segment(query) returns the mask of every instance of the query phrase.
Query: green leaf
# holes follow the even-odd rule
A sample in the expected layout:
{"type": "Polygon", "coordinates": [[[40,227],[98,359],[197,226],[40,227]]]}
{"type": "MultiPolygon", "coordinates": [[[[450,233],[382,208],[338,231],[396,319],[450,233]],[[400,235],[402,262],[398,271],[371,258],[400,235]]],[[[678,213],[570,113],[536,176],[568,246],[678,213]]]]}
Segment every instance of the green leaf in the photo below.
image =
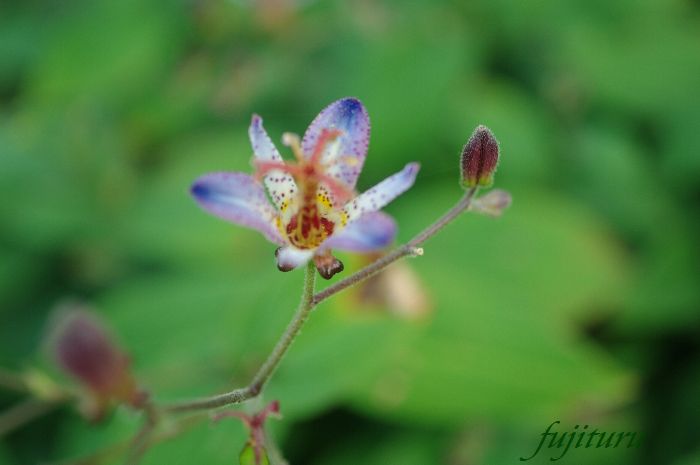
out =
{"type": "Polygon", "coordinates": [[[269,465],[270,463],[266,452],[263,446],[259,446],[257,449],[259,456],[256,456],[256,449],[250,441],[246,443],[239,456],[240,465],[269,465]]]}

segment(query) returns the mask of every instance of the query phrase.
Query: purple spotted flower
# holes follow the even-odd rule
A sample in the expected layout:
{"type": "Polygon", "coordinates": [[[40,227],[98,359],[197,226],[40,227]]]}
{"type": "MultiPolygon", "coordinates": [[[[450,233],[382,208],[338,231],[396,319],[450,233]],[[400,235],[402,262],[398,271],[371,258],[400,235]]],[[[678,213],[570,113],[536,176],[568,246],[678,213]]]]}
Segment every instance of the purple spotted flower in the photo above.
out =
{"type": "Polygon", "coordinates": [[[237,224],[258,230],[269,240],[280,246],[275,253],[279,270],[289,271],[313,259],[320,274],[327,279],[343,269],[343,264],[330,253],[332,249],[360,252],[368,252],[380,249],[391,243],[396,233],[396,226],[393,219],[379,210],[413,185],[419,167],[418,163],[410,163],[401,171],[387,178],[364,193],[356,195],[354,189],[367,153],[370,127],[368,114],[361,102],[354,98],[344,98],[329,105],[314,119],[301,140],[295,134],[285,133],[282,140],[294,153],[295,163],[283,159],[263,127],[261,118],[254,114],[249,133],[255,156],[256,175],[233,172],[210,173],[197,179],[190,190],[201,207],[210,213],[237,224]]]}

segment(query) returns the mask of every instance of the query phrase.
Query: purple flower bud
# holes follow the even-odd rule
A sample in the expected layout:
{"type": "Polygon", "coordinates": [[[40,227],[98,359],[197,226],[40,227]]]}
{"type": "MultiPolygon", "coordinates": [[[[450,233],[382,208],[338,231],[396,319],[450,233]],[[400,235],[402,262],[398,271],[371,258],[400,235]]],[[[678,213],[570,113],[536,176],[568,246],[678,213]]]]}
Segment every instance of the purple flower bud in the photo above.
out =
{"type": "Polygon", "coordinates": [[[462,186],[470,188],[478,186],[487,187],[492,184],[499,157],[499,145],[492,133],[487,127],[480,125],[476,129],[463,149],[461,157],[461,166],[462,186]]]}
{"type": "Polygon", "coordinates": [[[83,309],[73,307],[60,313],[51,333],[51,349],[58,365],[68,374],[77,380],[92,394],[94,407],[93,416],[99,417],[109,402],[114,400],[138,407],[145,399],[143,392],[139,391],[129,369],[129,360],[125,353],[118,347],[109,333],[97,316],[83,309]]]}

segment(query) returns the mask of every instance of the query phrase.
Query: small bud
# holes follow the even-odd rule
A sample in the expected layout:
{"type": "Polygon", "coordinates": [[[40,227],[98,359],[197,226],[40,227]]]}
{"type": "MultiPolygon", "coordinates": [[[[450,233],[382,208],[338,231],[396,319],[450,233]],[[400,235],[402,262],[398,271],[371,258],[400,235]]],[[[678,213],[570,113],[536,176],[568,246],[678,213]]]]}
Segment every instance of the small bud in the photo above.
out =
{"type": "Polygon", "coordinates": [[[265,448],[266,436],[264,430],[265,422],[268,417],[281,419],[279,401],[274,401],[257,414],[251,415],[238,411],[226,411],[215,414],[212,418],[216,422],[223,418],[232,417],[240,419],[249,431],[249,437],[239,456],[239,461],[241,465],[269,465],[269,459],[265,448]]]}
{"type": "Polygon", "coordinates": [[[145,394],[138,389],[130,370],[128,357],[116,344],[101,321],[94,314],[72,305],[70,309],[61,311],[51,332],[51,349],[57,363],[64,371],[82,384],[90,394],[88,415],[97,420],[104,412],[111,401],[123,402],[138,408],[145,400],[145,394]]]}
{"type": "Polygon", "coordinates": [[[420,247],[414,247],[413,249],[412,247],[410,254],[415,257],[418,256],[423,256],[424,254],[424,249],[420,247]]]}
{"type": "Polygon", "coordinates": [[[327,280],[331,278],[336,274],[344,270],[344,266],[342,262],[336,258],[332,256],[330,252],[322,255],[316,255],[314,258],[314,262],[319,273],[323,278],[327,280]]]}
{"type": "Polygon", "coordinates": [[[512,204],[512,197],[507,191],[496,189],[483,196],[478,198],[473,201],[473,208],[477,211],[493,217],[498,217],[512,204]]]}
{"type": "Polygon", "coordinates": [[[492,133],[487,127],[480,125],[476,129],[463,149],[461,157],[461,168],[462,186],[470,188],[478,186],[487,187],[492,184],[499,157],[499,145],[492,133]]]}

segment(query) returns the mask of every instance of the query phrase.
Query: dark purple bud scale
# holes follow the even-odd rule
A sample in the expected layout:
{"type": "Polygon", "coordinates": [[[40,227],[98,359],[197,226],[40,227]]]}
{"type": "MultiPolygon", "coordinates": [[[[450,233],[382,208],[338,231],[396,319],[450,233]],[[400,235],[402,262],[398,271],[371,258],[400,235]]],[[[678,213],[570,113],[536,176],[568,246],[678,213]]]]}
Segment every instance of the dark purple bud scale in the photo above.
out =
{"type": "Polygon", "coordinates": [[[498,142],[491,132],[487,127],[480,125],[476,129],[463,149],[461,157],[461,167],[462,185],[469,188],[478,186],[487,187],[492,184],[499,157],[499,147],[498,142]]]}

